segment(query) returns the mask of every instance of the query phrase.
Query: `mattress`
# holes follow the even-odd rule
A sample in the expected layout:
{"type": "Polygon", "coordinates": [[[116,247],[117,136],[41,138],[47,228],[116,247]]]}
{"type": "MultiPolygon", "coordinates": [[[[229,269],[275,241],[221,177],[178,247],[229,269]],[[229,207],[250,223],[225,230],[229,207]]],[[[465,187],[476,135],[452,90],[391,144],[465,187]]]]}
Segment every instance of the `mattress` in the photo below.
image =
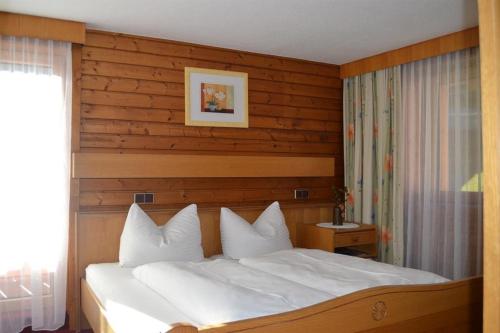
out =
{"type": "Polygon", "coordinates": [[[197,327],[201,326],[178,309],[167,300],[145,285],[134,278],[132,274],[132,268],[128,268],[120,267],[118,263],[103,263],[101,264],[91,264],[86,269],[86,281],[106,311],[106,317],[110,325],[116,333],[159,332],[165,332],[172,328],[171,324],[178,323],[189,323],[197,327]]]}

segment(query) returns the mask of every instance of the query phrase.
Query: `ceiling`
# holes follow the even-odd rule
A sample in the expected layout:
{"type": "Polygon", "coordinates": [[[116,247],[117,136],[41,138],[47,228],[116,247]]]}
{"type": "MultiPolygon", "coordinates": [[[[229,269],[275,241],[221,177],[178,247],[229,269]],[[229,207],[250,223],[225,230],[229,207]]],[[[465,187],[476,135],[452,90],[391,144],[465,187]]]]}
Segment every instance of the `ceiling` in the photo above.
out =
{"type": "Polygon", "coordinates": [[[0,11],[5,11],[86,22],[89,28],[182,41],[201,44],[331,63],[340,64],[478,25],[476,0],[0,0],[0,11]]]}

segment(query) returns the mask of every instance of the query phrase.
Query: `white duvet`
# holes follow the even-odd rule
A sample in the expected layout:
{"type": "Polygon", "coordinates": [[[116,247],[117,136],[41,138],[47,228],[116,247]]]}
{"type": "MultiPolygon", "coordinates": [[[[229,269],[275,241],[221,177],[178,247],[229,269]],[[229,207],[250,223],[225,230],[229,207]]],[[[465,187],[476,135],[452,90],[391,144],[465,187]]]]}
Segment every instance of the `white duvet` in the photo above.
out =
{"type": "Polygon", "coordinates": [[[335,297],[372,287],[384,285],[427,284],[447,282],[448,280],[438,275],[424,271],[400,267],[369,260],[317,250],[305,249],[291,249],[256,257],[240,259],[239,262],[244,266],[267,273],[329,293],[335,297]]]}
{"type": "Polygon", "coordinates": [[[240,265],[237,261],[220,259],[212,261],[196,262],[161,262],[146,264],[138,267],[133,270],[134,277],[152,289],[172,303],[181,311],[203,325],[207,325],[233,321],[285,312],[304,307],[330,299],[332,295],[264,272],[240,265]]]}

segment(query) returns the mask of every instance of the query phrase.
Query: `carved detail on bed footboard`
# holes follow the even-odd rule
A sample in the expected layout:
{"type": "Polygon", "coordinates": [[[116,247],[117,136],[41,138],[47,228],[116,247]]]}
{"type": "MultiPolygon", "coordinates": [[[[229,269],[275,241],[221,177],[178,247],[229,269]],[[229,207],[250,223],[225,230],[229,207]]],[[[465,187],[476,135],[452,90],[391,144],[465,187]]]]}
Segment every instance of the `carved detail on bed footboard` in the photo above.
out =
{"type": "Polygon", "coordinates": [[[167,333],[194,333],[198,332],[198,329],[190,324],[179,323],[177,324],[173,324],[172,327],[167,333]]]}
{"type": "Polygon", "coordinates": [[[387,316],[387,307],[384,301],[377,301],[372,307],[372,317],[375,321],[379,321],[383,319],[387,316]]]}

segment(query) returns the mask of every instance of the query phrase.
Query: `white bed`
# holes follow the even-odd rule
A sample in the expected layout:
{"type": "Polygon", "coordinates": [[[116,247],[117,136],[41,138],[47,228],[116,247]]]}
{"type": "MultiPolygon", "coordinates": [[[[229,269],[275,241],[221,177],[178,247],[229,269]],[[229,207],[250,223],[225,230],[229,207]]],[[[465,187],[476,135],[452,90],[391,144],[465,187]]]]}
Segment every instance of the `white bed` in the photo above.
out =
{"type": "Polygon", "coordinates": [[[120,267],[118,263],[89,265],[85,272],[87,282],[105,309],[108,322],[115,332],[164,332],[169,330],[174,323],[188,323],[197,327],[286,312],[329,300],[348,293],[376,286],[389,285],[439,283],[448,281],[435,274],[317,250],[294,249],[275,252],[270,254],[238,260],[225,259],[207,260],[200,262],[160,262],[147,264],[132,268],[120,267]]]}
{"type": "Polygon", "coordinates": [[[200,326],[196,321],[188,317],[174,306],[167,300],[134,278],[132,274],[132,268],[128,268],[120,267],[118,263],[102,263],[100,264],[91,264],[86,269],[86,281],[106,311],[106,317],[108,322],[115,332],[119,333],[156,332],[165,332],[172,328],[171,324],[178,323],[189,323],[195,326],[200,326]]]}
{"type": "Polygon", "coordinates": [[[332,294],[264,272],[241,265],[237,260],[218,259],[199,262],[159,262],[142,265],[134,269],[133,274],[137,279],[164,297],[186,314],[200,323],[206,326],[292,311],[326,301],[333,298],[332,294]]]}

